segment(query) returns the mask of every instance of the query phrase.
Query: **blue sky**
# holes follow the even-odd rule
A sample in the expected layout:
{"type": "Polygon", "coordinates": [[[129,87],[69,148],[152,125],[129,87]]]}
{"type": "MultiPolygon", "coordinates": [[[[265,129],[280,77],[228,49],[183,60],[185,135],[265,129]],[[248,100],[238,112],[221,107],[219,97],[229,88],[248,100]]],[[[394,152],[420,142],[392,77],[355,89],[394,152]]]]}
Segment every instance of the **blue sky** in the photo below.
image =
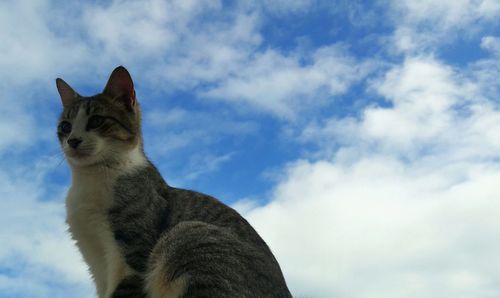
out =
{"type": "Polygon", "coordinates": [[[65,230],[64,199],[71,175],[59,149],[54,127],[61,107],[55,86],[55,77],[62,77],[84,96],[100,93],[112,69],[122,64],[131,72],[142,108],[145,151],[171,185],[210,193],[239,210],[256,228],[277,255],[291,289],[296,297],[498,297],[500,293],[500,138],[500,23],[500,1],[492,0],[322,1],[318,0],[200,1],[89,1],[76,4],[65,1],[1,1],[0,7],[0,208],[0,297],[93,297],[94,291],[79,255],[65,230]]]}

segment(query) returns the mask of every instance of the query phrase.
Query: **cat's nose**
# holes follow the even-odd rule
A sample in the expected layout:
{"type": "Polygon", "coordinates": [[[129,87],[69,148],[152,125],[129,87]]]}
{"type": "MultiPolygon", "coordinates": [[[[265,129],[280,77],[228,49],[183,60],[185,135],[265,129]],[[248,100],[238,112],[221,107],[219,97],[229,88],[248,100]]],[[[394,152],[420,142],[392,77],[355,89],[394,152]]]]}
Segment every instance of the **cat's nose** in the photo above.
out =
{"type": "Polygon", "coordinates": [[[78,145],[83,141],[81,139],[77,138],[70,138],[72,139],[68,139],[67,142],[70,146],[71,147],[75,149],[79,146],[78,145]]]}

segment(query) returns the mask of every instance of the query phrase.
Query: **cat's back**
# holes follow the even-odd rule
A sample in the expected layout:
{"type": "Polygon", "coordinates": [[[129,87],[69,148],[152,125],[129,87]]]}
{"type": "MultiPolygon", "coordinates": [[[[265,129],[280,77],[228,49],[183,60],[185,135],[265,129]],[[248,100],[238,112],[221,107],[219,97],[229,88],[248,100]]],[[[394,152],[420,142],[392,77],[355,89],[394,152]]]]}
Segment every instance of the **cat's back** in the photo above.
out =
{"type": "Polygon", "coordinates": [[[188,190],[174,188],[168,193],[173,206],[172,220],[176,222],[173,229],[170,233],[167,253],[170,257],[171,262],[170,266],[177,267],[177,274],[193,272],[197,272],[193,286],[189,288],[187,297],[195,297],[206,294],[206,279],[215,281],[210,284],[216,296],[221,297],[291,297],[286,285],[280,266],[266,243],[255,230],[238,212],[214,198],[205,194],[188,190]],[[192,262],[193,258],[198,262],[192,262]]]}
{"type": "Polygon", "coordinates": [[[200,221],[222,228],[226,229],[238,236],[240,240],[261,248],[267,253],[272,255],[268,247],[264,241],[246,219],[235,210],[213,197],[202,193],[190,190],[177,188],[171,188],[168,193],[168,197],[172,210],[171,217],[173,222],[190,221],[200,221]]]}

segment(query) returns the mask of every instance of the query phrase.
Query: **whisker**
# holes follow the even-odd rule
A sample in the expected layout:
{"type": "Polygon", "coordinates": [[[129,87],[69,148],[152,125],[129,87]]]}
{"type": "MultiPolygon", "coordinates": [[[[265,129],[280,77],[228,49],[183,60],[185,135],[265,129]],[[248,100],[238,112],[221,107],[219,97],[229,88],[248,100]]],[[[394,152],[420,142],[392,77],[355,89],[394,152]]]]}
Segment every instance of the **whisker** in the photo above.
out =
{"type": "Polygon", "coordinates": [[[62,157],[56,166],[56,168],[59,168],[66,159],[64,155],[62,157]]]}
{"type": "Polygon", "coordinates": [[[56,150],[58,151],[53,151],[48,154],[48,157],[52,159],[57,159],[59,160],[56,166],[54,167],[56,168],[60,167],[62,163],[66,160],[66,158],[65,153],[60,150],[56,150]]]}

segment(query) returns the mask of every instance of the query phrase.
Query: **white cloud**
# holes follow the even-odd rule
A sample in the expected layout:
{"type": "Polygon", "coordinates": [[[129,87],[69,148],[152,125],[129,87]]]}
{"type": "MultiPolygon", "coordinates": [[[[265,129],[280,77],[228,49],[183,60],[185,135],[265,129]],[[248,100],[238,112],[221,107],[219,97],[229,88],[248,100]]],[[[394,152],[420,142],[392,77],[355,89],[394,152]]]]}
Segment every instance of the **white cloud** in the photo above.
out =
{"type": "Polygon", "coordinates": [[[487,37],[483,37],[481,41],[481,47],[491,52],[497,56],[500,56],[500,37],[490,36],[485,36],[487,37]]]}
{"type": "Polygon", "coordinates": [[[34,119],[30,117],[24,112],[26,110],[18,105],[10,105],[4,104],[0,106],[0,113],[2,116],[0,119],[0,157],[8,151],[21,151],[23,147],[30,146],[36,135],[37,128],[34,119]]]}
{"type": "Polygon", "coordinates": [[[448,169],[421,168],[417,165],[409,166],[397,160],[382,156],[372,156],[347,166],[342,166],[335,162],[299,162],[288,169],[288,176],[277,189],[273,201],[270,205],[248,212],[247,216],[275,251],[293,291],[297,296],[330,297],[433,297],[490,297],[499,292],[497,275],[500,262],[496,252],[500,247],[496,236],[500,231],[497,215],[500,208],[496,183],[500,177],[500,168],[486,165],[468,165],[463,168],[458,165],[448,169]],[[453,175],[471,171],[462,181],[454,181],[453,175]],[[470,277],[471,283],[456,282],[459,276],[470,277]]]}
{"type": "Polygon", "coordinates": [[[0,171],[0,205],[2,212],[0,219],[0,234],[2,245],[0,249],[0,288],[3,293],[8,293],[13,296],[34,297],[66,297],[69,288],[80,290],[73,293],[76,297],[87,297],[94,292],[85,266],[77,250],[66,231],[66,225],[64,219],[64,208],[62,200],[64,190],[57,187],[50,187],[45,180],[45,175],[58,164],[54,157],[47,160],[42,160],[36,163],[29,168],[19,165],[15,167],[9,164],[10,171],[0,171]],[[50,188],[51,192],[48,196],[52,199],[43,196],[50,188]]]}
{"type": "Polygon", "coordinates": [[[454,153],[456,158],[488,158],[497,150],[500,143],[494,132],[495,126],[500,124],[495,102],[486,96],[492,96],[482,79],[484,68],[466,70],[460,73],[430,57],[407,58],[403,65],[391,68],[382,79],[372,81],[370,89],[380,94],[390,105],[389,107],[369,106],[362,111],[360,121],[353,118],[329,119],[322,124],[313,123],[302,132],[302,139],[323,142],[326,147],[332,142],[325,142],[321,139],[328,140],[333,136],[338,143],[345,144],[357,143],[358,148],[364,148],[361,152],[372,151],[398,155],[407,158],[413,158],[427,153],[448,155],[447,148],[455,147],[454,153]],[[476,148],[479,142],[483,147],[476,148]]]}
{"type": "Polygon", "coordinates": [[[442,1],[420,0],[406,0],[393,2],[397,9],[403,12],[408,23],[419,24],[428,21],[432,21],[435,26],[437,23],[438,29],[448,29],[454,27],[467,27],[473,22],[481,19],[492,20],[500,13],[500,5],[498,1],[490,0],[446,0],[442,1]]]}
{"type": "Polygon", "coordinates": [[[500,111],[495,107],[494,98],[488,98],[474,70],[458,71],[429,57],[407,59],[402,65],[392,67],[380,80],[373,82],[372,88],[392,104],[387,107],[369,106],[356,118],[333,119],[309,126],[301,135],[302,139],[320,143],[322,152],[318,161],[301,160],[291,164],[285,170],[286,175],[277,186],[270,204],[244,212],[275,251],[293,291],[297,296],[332,297],[494,297],[500,294],[500,259],[497,252],[500,248],[499,193],[497,185],[500,178],[500,138],[496,130],[500,125],[500,111]]]}
{"type": "MultiPolygon", "coordinates": [[[[258,50],[263,38],[260,31],[263,8],[258,5],[229,12],[225,11],[220,3],[208,1],[195,5],[188,5],[181,2],[168,2],[150,1],[138,3],[127,1],[113,1],[111,5],[100,7],[87,7],[81,21],[86,34],[93,43],[93,51],[101,53],[99,60],[108,64],[112,61],[136,61],[132,68],[137,67],[148,73],[148,78],[141,80],[148,86],[162,89],[177,90],[195,89],[200,96],[232,102],[236,106],[242,104],[285,118],[292,118],[308,106],[315,107],[324,103],[324,99],[345,92],[353,82],[363,79],[369,67],[353,58],[340,45],[326,46],[313,52],[284,54],[274,49],[258,50]],[[208,24],[198,21],[208,16],[214,20],[208,24]],[[163,59],[152,59],[159,62],[151,63],[151,57],[163,56],[163,59]],[[309,103],[305,106],[300,99],[306,99],[309,103]]],[[[309,1],[293,2],[301,8],[312,5],[309,1]]],[[[287,12],[295,10],[289,6],[287,12]]]]}
{"type": "MultiPolygon", "coordinates": [[[[49,1],[22,2],[0,2],[0,34],[2,38],[2,47],[0,47],[0,90],[2,94],[0,112],[3,116],[0,120],[0,208],[1,212],[0,221],[0,292],[13,297],[67,297],[69,288],[76,289],[74,297],[87,297],[94,293],[85,266],[66,232],[66,225],[64,221],[63,189],[45,181],[46,176],[60,161],[56,158],[46,159],[45,153],[54,147],[46,147],[48,138],[56,143],[54,119],[50,119],[53,114],[48,107],[56,105],[44,102],[47,96],[45,92],[56,75],[57,69],[74,69],[75,65],[84,64],[89,56],[88,48],[80,42],[75,42],[71,34],[58,32],[61,19],[47,12],[51,11],[59,14],[65,8],[51,6],[49,1]],[[39,160],[31,153],[34,147],[39,154],[39,160]]],[[[71,31],[74,24],[66,24],[66,28],[71,31]]]]}
{"type": "Polygon", "coordinates": [[[10,88],[18,86],[33,86],[33,82],[46,82],[49,78],[51,82],[59,71],[64,70],[71,74],[81,72],[80,65],[89,65],[92,59],[96,59],[99,55],[93,55],[92,51],[82,42],[76,39],[74,32],[78,20],[67,23],[59,23],[58,15],[71,14],[65,11],[63,7],[51,6],[49,1],[41,0],[29,2],[0,2],[0,33],[3,45],[0,49],[0,76],[4,85],[10,88]]]}
{"type": "Polygon", "coordinates": [[[221,82],[216,88],[206,91],[203,95],[231,101],[251,104],[285,118],[293,118],[300,112],[308,109],[320,107],[334,96],[344,93],[355,82],[360,81],[366,76],[372,65],[368,63],[362,63],[352,57],[339,45],[320,48],[305,57],[297,53],[286,56],[273,50],[269,50],[261,54],[257,54],[252,59],[245,62],[238,73],[221,82]]]}
{"type": "Polygon", "coordinates": [[[254,121],[246,120],[239,120],[235,115],[219,110],[213,112],[199,111],[190,111],[180,108],[173,108],[168,111],[159,111],[157,110],[145,113],[144,118],[144,126],[149,127],[149,132],[146,131],[145,141],[154,140],[154,143],[146,146],[147,150],[158,156],[169,154],[180,149],[185,149],[191,145],[196,144],[198,149],[200,144],[208,145],[216,143],[225,137],[240,138],[256,134],[260,129],[259,124],[254,121]]]}
{"type": "Polygon", "coordinates": [[[425,140],[432,140],[445,131],[449,129],[451,115],[446,113],[461,97],[467,87],[455,83],[452,71],[432,60],[422,59],[408,59],[403,67],[393,69],[387,73],[382,82],[373,82],[374,88],[395,106],[391,109],[375,107],[364,110],[364,122],[361,127],[361,132],[369,139],[375,140],[391,146],[401,147],[405,151],[415,149],[416,142],[421,145],[425,140]]]}
{"type": "Polygon", "coordinates": [[[92,5],[87,6],[83,15],[83,22],[90,39],[100,44],[105,52],[104,54],[111,57],[118,55],[128,60],[134,57],[143,59],[149,56],[162,56],[166,52],[178,51],[178,46],[182,45],[184,36],[192,34],[194,23],[201,14],[209,12],[218,12],[221,8],[221,3],[217,1],[163,1],[151,0],[142,2],[130,1],[112,1],[110,5],[104,5],[100,6],[92,5]]]}
{"type": "Polygon", "coordinates": [[[220,155],[210,155],[212,154],[196,155],[192,156],[188,165],[187,166],[187,170],[188,174],[184,178],[188,180],[192,180],[196,179],[201,175],[205,175],[212,172],[217,171],[223,163],[230,161],[234,153],[228,153],[220,155]]]}
{"type": "Polygon", "coordinates": [[[245,214],[259,206],[256,199],[254,198],[244,198],[238,200],[231,205],[232,208],[236,210],[241,214],[245,214]]]}
{"type": "MultiPolygon", "coordinates": [[[[311,52],[304,51],[285,54],[276,49],[260,48],[263,38],[261,30],[266,5],[243,5],[235,10],[227,11],[219,1],[162,1],[152,0],[139,2],[131,1],[112,1],[108,4],[85,4],[76,12],[65,6],[54,6],[48,1],[39,0],[35,5],[19,4],[1,7],[0,32],[6,44],[0,63],[3,67],[0,73],[10,83],[28,87],[31,81],[42,82],[45,86],[57,76],[63,76],[72,84],[85,78],[85,84],[99,84],[99,89],[111,69],[121,63],[129,67],[132,73],[143,73],[136,80],[138,86],[144,89],[167,92],[174,90],[196,90],[199,97],[216,99],[270,113],[282,118],[292,118],[301,113],[305,108],[322,106],[327,98],[344,93],[353,83],[363,79],[369,69],[368,64],[356,60],[340,45],[326,46],[311,52]],[[70,15],[72,20],[65,19],[64,15],[70,15]],[[55,10],[55,16],[51,16],[51,10],[55,10]],[[203,21],[208,18],[212,20],[208,23],[203,21]],[[301,99],[305,99],[308,104],[303,104],[301,99]]],[[[288,12],[315,5],[309,1],[296,1],[286,7],[288,12]]]]}
{"type": "MultiPolygon", "coordinates": [[[[296,296],[339,297],[406,297],[497,297],[499,292],[499,212],[498,195],[500,138],[497,129],[500,125],[498,97],[498,37],[484,36],[480,46],[493,54],[491,59],[473,62],[462,72],[429,56],[408,54],[426,52],[453,40],[457,34],[477,34],[479,26],[496,24],[500,10],[499,1],[413,1],[393,2],[394,40],[399,50],[408,55],[402,65],[396,65],[378,80],[371,80],[369,91],[382,96],[388,106],[370,105],[351,118],[317,119],[299,134],[301,141],[321,146],[312,161],[301,160],[285,168],[269,205],[260,207],[248,199],[234,205],[247,215],[277,254],[296,296]]],[[[290,119],[331,104],[332,98],[344,94],[352,85],[365,79],[376,63],[357,60],[344,46],[336,44],[313,50],[283,52],[265,47],[261,30],[265,14],[302,13],[318,1],[277,1],[243,5],[236,10],[226,11],[220,1],[112,1],[107,4],[83,4],[77,9],[49,1],[1,2],[0,7],[0,33],[3,45],[0,49],[0,70],[2,101],[0,125],[0,158],[23,145],[31,148],[54,131],[42,132],[41,112],[35,103],[33,82],[42,82],[44,91],[56,75],[63,75],[86,86],[102,83],[113,67],[122,62],[137,74],[138,87],[163,93],[167,90],[191,90],[204,99],[216,99],[290,119]]],[[[47,201],[40,201],[41,192],[48,190],[43,178],[47,169],[11,163],[0,169],[1,238],[0,259],[5,271],[0,273],[0,289],[14,296],[43,297],[65,297],[69,288],[85,297],[93,293],[85,268],[65,231],[61,188],[47,201]],[[53,275],[62,283],[57,295],[53,275]]],[[[241,121],[237,118],[175,109],[165,113],[157,111],[145,113],[145,122],[155,137],[146,149],[161,155],[188,148],[194,144],[213,144],[223,137],[239,137],[261,131],[254,121],[241,121]]],[[[212,171],[231,159],[232,153],[220,152],[210,160],[194,156],[191,164],[206,163],[212,171]]],[[[192,178],[203,173],[195,169],[192,178]]]]}
{"type": "Polygon", "coordinates": [[[258,15],[252,11],[237,11],[224,9],[220,1],[162,1],[151,0],[142,2],[128,1],[112,1],[110,5],[87,5],[80,21],[83,32],[89,39],[94,50],[99,53],[99,61],[103,61],[106,66],[122,62],[133,70],[138,68],[149,76],[141,80],[146,86],[159,90],[186,90],[223,80],[238,70],[239,63],[246,60],[261,40],[258,15]],[[204,21],[210,18],[210,22],[204,21]]]}
{"type": "MultiPolygon", "coordinates": [[[[165,88],[173,86],[189,88],[198,84],[227,75],[224,69],[232,65],[234,59],[240,59],[239,51],[244,47],[259,43],[260,36],[256,31],[254,16],[244,13],[239,14],[223,11],[220,1],[162,1],[152,0],[139,2],[133,1],[112,1],[108,4],[80,4],[76,7],[53,3],[46,0],[39,0],[28,4],[15,2],[0,4],[0,33],[4,43],[10,46],[0,48],[1,77],[10,85],[28,86],[33,82],[46,82],[61,74],[70,81],[80,80],[84,77],[87,84],[101,84],[102,79],[109,74],[110,70],[119,64],[124,64],[132,70],[139,69],[151,75],[143,81],[165,88]],[[207,25],[201,20],[209,16],[214,21],[207,25]],[[187,83],[194,80],[194,84],[187,83]]],[[[243,58],[249,52],[243,51],[243,58]]]]}
{"type": "Polygon", "coordinates": [[[495,25],[500,15],[500,5],[498,1],[492,0],[461,0],[457,1],[453,0],[439,1],[423,0],[407,0],[403,1],[392,1],[390,5],[392,12],[392,16],[396,29],[393,36],[394,45],[396,50],[405,53],[417,53],[425,52],[431,49],[448,44],[459,37],[466,39],[478,33],[481,27],[495,25]]]}
{"type": "Polygon", "coordinates": [[[207,25],[198,25],[181,32],[181,42],[175,45],[175,49],[167,56],[165,63],[152,67],[152,74],[172,88],[179,89],[196,88],[200,85],[214,83],[225,79],[240,71],[240,65],[249,59],[255,49],[261,42],[261,37],[258,31],[259,25],[259,19],[257,15],[250,13],[232,14],[224,17],[222,10],[213,12],[221,18],[207,25]]]}

